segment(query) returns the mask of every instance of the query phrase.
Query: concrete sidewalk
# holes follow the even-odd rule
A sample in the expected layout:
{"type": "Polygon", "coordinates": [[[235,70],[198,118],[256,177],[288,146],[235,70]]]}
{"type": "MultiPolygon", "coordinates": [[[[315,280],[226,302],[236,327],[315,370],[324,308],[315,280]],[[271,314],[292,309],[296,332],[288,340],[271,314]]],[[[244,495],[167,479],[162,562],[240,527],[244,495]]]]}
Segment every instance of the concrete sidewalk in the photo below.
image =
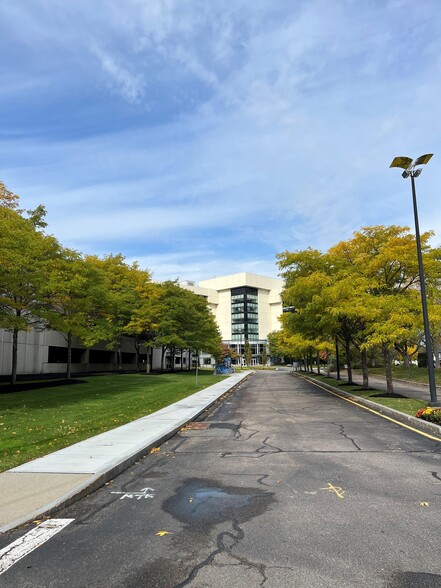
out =
{"type": "Polygon", "coordinates": [[[5,532],[29,521],[51,513],[61,507],[69,504],[95,490],[127,468],[141,457],[173,435],[187,423],[193,420],[225,394],[236,387],[252,373],[248,371],[233,374],[222,381],[152,414],[22,465],[0,474],[0,533],[5,532]]]}

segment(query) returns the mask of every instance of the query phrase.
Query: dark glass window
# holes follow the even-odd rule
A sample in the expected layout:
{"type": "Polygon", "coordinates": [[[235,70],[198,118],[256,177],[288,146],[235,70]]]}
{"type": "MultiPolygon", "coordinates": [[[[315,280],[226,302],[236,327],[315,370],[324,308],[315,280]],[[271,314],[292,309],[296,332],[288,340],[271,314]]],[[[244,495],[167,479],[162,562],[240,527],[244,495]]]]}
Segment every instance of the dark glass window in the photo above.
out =
{"type": "MultiPolygon", "coordinates": [[[[68,351],[67,347],[53,346],[49,346],[48,351],[48,363],[67,363],[68,357],[68,351]]],[[[71,359],[72,363],[82,363],[82,356],[85,350],[76,348],[72,348],[72,352],[71,359]]]]}
{"type": "Polygon", "coordinates": [[[258,290],[255,288],[245,286],[231,289],[231,310],[232,332],[232,339],[235,341],[254,340],[258,340],[258,290]]]}
{"type": "Polygon", "coordinates": [[[89,364],[109,364],[113,363],[114,356],[114,352],[105,350],[89,350],[89,364]]]}

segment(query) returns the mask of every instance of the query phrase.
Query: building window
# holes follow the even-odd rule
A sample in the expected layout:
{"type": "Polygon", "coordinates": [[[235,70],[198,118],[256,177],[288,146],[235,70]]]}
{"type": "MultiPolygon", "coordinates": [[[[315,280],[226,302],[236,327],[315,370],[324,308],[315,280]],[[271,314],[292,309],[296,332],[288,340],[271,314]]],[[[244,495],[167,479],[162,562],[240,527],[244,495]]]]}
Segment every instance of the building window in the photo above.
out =
{"type": "Polygon", "coordinates": [[[232,341],[258,340],[258,290],[255,288],[244,286],[231,289],[231,317],[232,341]]]}
{"type": "Polygon", "coordinates": [[[231,302],[243,302],[244,300],[244,294],[232,294],[231,297],[231,302]]]}
{"type": "Polygon", "coordinates": [[[232,327],[232,333],[244,333],[245,331],[245,327],[244,323],[241,323],[237,324],[233,324],[232,327]]]}
{"type": "Polygon", "coordinates": [[[233,324],[237,322],[243,322],[245,317],[245,314],[243,313],[238,313],[240,314],[236,314],[232,315],[232,322],[233,324]]]}
{"type": "Polygon", "coordinates": [[[89,351],[89,364],[110,364],[114,363],[115,353],[111,351],[99,350],[93,350],[93,349],[89,351]]]}
{"type": "MultiPolygon", "coordinates": [[[[48,351],[48,363],[67,363],[68,357],[68,351],[67,347],[49,346],[48,351]]],[[[72,363],[81,363],[82,361],[83,353],[86,351],[78,348],[72,348],[71,353],[72,353],[71,358],[72,363]]]]}

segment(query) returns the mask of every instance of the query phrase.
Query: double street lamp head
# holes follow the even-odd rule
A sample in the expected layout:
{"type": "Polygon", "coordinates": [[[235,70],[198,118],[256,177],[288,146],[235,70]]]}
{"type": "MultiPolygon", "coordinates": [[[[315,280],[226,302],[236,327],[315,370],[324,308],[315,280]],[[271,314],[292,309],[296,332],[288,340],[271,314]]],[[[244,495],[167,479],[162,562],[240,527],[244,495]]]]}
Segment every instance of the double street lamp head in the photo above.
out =
{"type": "Polygon", "coordinates": [[[403,178],[407,178],[410,176],[417,177],[421,174],[422,168],[414,169],[418,166],[426,164],[429,162],[433,155],[434,154],[425,154],[413,160],[410,158],[401,156],[395,157],[389,167],[398,167],[404,169],[402,176],[403,178]]]}

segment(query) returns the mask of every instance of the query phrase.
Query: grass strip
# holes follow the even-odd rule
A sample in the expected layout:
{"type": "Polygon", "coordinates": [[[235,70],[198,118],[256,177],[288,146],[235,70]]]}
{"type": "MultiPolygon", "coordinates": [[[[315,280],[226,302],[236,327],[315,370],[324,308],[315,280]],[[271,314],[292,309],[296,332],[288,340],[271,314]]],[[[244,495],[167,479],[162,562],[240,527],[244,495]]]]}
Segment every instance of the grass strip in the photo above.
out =
{"type": "MultiPolygon", "coordinates": [[[[67,385],[66,380],[48,381],[46,388],[41,381],[35,383],[35,389],[4,394],[0,394],[0,472],[86,439],[157,411],[223,379],[209,372],[199,371],[197,387],[194,372],[169,373],[157,375],[149,374],[120,374],[89,376],[74,379],[67,385]]],[[[7,387],[0,386],[0,392],[7,387]]]]}
{"type": "Polygon", "coordinates": [[[405,397],[398,394],[390,394],[384,391],[375,389],[363,390],[361,386],[356,384],[349,385],[344,381],[338,381],[334,378],[315,374],[307,373],[307,376],[316,380],[330,385],[343,391],[348,392],[356,396],[370,400],[374,402],[412,416],[420,409],[427,406],[427,402],[413,398],[405,397]]]}

